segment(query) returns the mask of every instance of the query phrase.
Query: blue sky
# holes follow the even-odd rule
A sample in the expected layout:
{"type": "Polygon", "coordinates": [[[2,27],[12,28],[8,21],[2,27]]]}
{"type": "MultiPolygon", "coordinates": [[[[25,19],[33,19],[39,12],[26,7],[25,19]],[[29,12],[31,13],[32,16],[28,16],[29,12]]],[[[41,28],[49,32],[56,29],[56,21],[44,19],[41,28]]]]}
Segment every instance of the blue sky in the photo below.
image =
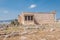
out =
{"type": "Polygon", "coordinates": [[[56,17],[59,18],[60,18],[60,0],[0,0],[0,20],[6,20],[13,19],[17,18],[20,13],[23,12],[50,12],[56,10],[56,17]]]}

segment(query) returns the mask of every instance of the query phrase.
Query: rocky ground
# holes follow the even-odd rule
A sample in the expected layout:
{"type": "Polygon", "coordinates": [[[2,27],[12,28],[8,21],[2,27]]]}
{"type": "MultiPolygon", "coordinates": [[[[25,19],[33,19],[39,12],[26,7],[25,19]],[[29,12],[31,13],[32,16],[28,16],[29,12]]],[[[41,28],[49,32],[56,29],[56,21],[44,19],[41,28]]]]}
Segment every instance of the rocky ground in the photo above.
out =
{"type": "Polygon", "coordinates": [[[41,26],[38,25],[34,26],[20,26],[16,27],[18,26],[11,27],[7,27],[3,29],[1,27],[0,32],[0,40],[60,40],[60,27],[58,25],[57,27],[53,26],[41,26]]]}

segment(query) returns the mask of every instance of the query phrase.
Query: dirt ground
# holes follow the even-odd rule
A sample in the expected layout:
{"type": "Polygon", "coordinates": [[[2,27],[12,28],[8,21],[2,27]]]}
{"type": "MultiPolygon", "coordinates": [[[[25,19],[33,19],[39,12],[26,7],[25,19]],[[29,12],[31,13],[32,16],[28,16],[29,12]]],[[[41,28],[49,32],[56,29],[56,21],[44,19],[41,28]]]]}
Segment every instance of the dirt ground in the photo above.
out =
{"type": "Polygon", "coordinates": [[[34,28],[26,27],[10,27],[4,30],[0,30],[0,40],[60,40],[60,27],[55,27],[51,28],[53,27],[47,28],[38,28],[34,27],[36,28],[32,27],[34,28]]]}

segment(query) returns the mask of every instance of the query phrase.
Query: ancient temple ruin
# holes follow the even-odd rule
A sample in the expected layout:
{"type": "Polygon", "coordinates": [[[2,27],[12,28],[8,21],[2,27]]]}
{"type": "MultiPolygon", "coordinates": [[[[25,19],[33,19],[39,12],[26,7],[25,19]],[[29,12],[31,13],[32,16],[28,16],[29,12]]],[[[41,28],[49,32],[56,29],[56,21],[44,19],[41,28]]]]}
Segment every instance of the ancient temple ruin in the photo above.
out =
{"type": "Polygon", "coordinates": [[[22,12],[18,17],[18,21],[20,24],[27,25],[38,25],[47,24],[51,25],[49,24],[54,24],[56,19],[55,16],[56,12],[54,11],[52,12],[22,12]]]}

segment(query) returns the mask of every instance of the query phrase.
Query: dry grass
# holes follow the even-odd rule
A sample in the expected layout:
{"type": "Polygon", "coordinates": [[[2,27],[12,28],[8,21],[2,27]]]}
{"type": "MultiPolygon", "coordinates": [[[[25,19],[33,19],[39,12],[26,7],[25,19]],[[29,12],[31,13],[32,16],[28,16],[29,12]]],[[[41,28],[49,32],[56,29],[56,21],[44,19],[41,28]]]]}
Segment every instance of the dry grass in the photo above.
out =
{"type": "MultiPolygon", "coordinates": [[[[14,36],[12,35],[6,38],[5,40],[60,40],[60,28],[58,27],[54,27],[53,26],[53,30],[51,29],[52,27],[47,28],[45,29],[44,28],[40,29],[42,28],[38,29],[24,29],[26,28],[21,26],[19,27],[10,27],[5,30],[1,31],[0,30],[0,34],[4,33],[9,34],[13,32],[20,32],[18,34],[20,35],[15,36],[17,35],[14,36]],[[43,29],[44,29],[45,30],[41,30],[43,29]]],[[[3,35],[1,35],[0,38],[0,40],[4,40],[5,36],[3,35]]]]}

